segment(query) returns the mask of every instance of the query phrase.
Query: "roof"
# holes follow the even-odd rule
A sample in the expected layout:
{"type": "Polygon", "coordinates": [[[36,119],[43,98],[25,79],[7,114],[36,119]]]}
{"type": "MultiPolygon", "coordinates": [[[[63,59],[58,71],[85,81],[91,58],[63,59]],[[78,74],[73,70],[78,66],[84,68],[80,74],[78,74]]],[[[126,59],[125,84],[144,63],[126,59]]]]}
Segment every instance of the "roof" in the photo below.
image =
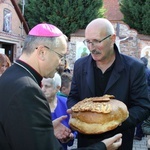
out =
{"type": "Polygon", "coordinates": [[[85,33],[85,29],[80,29],[75,32],[71,34],[71,36],[76,37],[84,37],[85,33]]]}

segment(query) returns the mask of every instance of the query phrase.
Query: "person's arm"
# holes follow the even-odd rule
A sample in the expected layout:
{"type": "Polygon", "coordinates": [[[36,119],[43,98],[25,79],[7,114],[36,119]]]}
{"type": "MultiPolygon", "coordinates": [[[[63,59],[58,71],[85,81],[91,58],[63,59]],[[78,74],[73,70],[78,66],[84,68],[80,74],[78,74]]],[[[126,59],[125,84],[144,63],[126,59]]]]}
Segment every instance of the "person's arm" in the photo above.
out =
{"type": "Polygon", "coordinates": [[[133,128],[140,122],[146,119],[150,114],[150,102],[148,98],[148,93],[146,79],[145,69],[144,66],[139,64],[138,67],[135,67],[133,64],[130,74],[130,84],[128,98],[128,102],[125,102],[129,104],[128,107],[127,105],[129,112],[129,117],[119,126],[114,130],[115,132],[113,133],[117,133],[122,132],[129,129],[129,128],[133,128]]]}
{"type": "Polygon", "coordinates": [[[108,138],[102,141],[92,145],[88,147],[79,148],[75,150],[116,150],[121,146],[122,142],[122,134],[116,134],[116,135],[110,138],[108,138]]]}
{"type": "Polygon", "coordinates": [[[67,115],[63,115],[65,116],[62,116],[54,120],[53,121],[54,130],[54,134],[58,140],[60,140],[63,144],[66,140],[67,143],[68,140],[73,138],[71,132],[71,130],[67,127],[62,124],[61,121],[67,118],[67,115]]]}
{"type": "Polygon", "coordinates": [[[107,150],[115,150],[119,148],[121,146],[122,142],[122,134],[116,134],[116,135],[110,138],[106,139],[102,141],[105,145],[107,150]]]}

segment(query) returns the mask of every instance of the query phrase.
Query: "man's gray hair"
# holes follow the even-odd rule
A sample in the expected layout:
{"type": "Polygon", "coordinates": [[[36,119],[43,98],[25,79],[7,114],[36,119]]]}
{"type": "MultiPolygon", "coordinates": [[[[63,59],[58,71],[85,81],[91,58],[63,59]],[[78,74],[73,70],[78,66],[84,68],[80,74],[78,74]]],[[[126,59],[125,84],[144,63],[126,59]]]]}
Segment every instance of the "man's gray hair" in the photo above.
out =
{"type": "Polygon", "coordinates": [[[51,49],[53,49],[59,46],[60,42],[59,37],[38,37],[30,35],[27,35],[26,39],[25,40],[22,52],[27,54],[31,54],[36,48],[36,46],[37,48],[39,44],[40,46],[40,44],[48,47],[51,49]]]}

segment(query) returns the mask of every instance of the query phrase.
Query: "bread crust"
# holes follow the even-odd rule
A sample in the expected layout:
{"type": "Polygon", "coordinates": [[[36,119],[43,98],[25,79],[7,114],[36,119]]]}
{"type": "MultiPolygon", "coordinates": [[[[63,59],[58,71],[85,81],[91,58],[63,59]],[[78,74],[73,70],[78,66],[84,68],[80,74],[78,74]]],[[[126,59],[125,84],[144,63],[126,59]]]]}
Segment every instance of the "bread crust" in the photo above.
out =
{"type": "Polygon", "coordinates": [[[113,98],[115,97],[111,95],[106,95],[102,97],[99,97],[87,98],[79,102],[71,108],[72,110],[72,114],[69,123],[70,125],[73,129],[85,134],[98,134],[106,132],[114,129],[124,121],[126,120],[129,115],[129,113],[125,104],[122,102],[113,98]]]}

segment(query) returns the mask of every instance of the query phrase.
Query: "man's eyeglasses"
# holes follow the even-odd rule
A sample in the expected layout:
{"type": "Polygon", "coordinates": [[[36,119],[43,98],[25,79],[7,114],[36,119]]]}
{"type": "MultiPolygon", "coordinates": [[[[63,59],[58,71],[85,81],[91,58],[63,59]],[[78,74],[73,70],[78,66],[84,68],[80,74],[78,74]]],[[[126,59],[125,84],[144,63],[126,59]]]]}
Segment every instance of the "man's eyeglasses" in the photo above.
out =
{"type": "Polygon", "coordinates": [[[64,56],[63,55],[53,50],[46,46],[43,46],[46,48],[56,53],[59,57],[61,60],[64,56]]]}
{"type": "Polygon", "coordinates": [[[101,40],[96,40],[96,39],[92,41],[92,42],[88,40],[84,40],[83,43],[86,44],[84,45],[88,47],[91,43],[93,47],[94,46],[99,46],[97,45],[112,35],[109,35],[107,36],[101,40]]]}

